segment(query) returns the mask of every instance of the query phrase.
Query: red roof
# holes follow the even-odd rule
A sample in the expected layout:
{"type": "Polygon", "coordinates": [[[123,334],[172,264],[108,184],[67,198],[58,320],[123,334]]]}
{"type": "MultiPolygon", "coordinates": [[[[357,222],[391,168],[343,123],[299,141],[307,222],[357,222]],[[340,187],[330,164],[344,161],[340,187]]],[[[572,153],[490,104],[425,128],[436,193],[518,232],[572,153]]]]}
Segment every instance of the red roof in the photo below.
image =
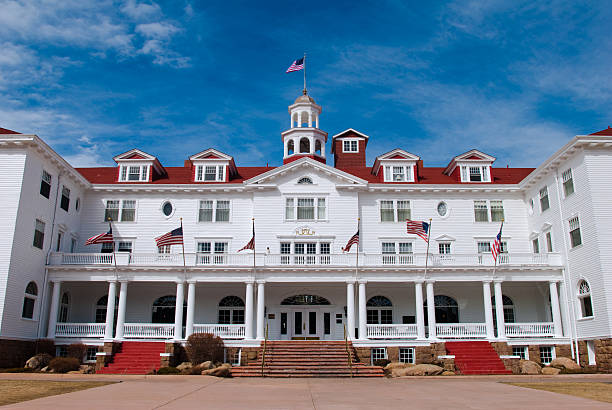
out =
{"type": "Polygon", "coordinates": [[[609,125],[608,128],[591,134],[590,135],[608,136],[612,136],[612,129],[609,125]]]}
{"type": "Polygon", "coordinates": [[[0,134],[20,134],[20,133],[15,131],[3,128],[0,127],[0,134]]]}

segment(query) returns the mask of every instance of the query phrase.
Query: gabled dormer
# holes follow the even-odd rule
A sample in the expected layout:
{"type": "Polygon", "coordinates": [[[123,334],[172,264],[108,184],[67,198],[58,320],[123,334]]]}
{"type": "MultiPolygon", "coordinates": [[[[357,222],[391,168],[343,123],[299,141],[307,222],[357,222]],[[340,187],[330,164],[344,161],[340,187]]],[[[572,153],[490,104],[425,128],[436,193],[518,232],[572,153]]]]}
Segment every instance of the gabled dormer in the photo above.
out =
{"type": "Polygon", "coordinates": [[[133,149],[113,158],[118,165],[118,182],[150,182],[158,176],[162,176],[167,173],[157,158],[138,149],[133,149]]]}
{"type": "Polygon", "coordinates": [[[332,137],[332,152],[334,155],[334,165],[336,168],[359,167],[366,167],[366,148],[369,136],[350,128],[337,134],[332,137]]]}
{"type": "Polygon", "coordinates": [[[193,182],[228,182],[233,176],[237,174],[236,168],[233,157],[212,148],[206,150],[194,155],[189,158],[189,162],[193,169],[193,182]]]}
{"type": "Polygon", "coordinates": [[[421,158],[417,156],[401,149],[395,149],[377,157],[372,168],[372,174],[376,175],[380,182],[394,182],[398,183],[405,182],[415,182],[417,179],[417,163],[421,158]]]}
{"type": "Polygon", "coordinates": [[[446,168],[444,174],[454,177],[458,181],[468,183],[490,183],[492,179],[491,176],[491,167],[496,158],[475,149],[473,149],[452,159],[446,168]]]}

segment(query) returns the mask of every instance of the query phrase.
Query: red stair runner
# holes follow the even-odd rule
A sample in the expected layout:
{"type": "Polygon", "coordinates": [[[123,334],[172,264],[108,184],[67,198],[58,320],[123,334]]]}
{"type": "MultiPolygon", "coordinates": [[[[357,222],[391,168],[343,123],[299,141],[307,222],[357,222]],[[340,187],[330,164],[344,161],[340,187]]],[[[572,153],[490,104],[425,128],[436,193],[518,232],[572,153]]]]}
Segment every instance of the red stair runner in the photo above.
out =
{"type": "Polygon", "coordinates": [[[111,362],[97,372],[104,374],[146,374],[150,373],[154,370],[158,370],[160,366],[160,354],[165,351],[165,342],[122,342],[119,352],[115,354],[111,362]]]}
{"type": "Polygon", "coordinates": [[[455,355],[455,366],[460,373],[465,375],[486,374],[513,374],[510,370],[506,369],[502,361],[497,353],[487,341],[468,341],[464,342],[446,342],[445,346],[447,351],[450,355],[455,355]]]}
{"type": "MultiPolygon", "coordinates": [[[[351,377],[351,370],[348,363],[348,357],[344,341],[267,341],[263,376],[268,377],[351,377]]],[[[383,377],[384,373],[381,367],[375,366],[367,366],[357,362],[352,346],[349,342],[349,349],[352,359],[352,377],[383,377]]],[[[231,371],[233,377],[262,377],[261,358],[263,343],[256,360],[247,366],[233,367],[231,371]]]]}

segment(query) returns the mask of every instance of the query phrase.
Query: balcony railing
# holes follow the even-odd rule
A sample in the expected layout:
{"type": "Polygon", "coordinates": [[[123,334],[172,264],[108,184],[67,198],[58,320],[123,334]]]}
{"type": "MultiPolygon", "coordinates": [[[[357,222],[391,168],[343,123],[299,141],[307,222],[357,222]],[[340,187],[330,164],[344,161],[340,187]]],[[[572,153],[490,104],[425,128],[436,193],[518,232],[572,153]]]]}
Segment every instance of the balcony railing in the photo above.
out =
{"type": "Polygon", "coordinates": [[[90,338],[94,338],[103,337],[105,332],[105,323],[57,323],[55,333],[56,337],[61,337],[90,338]]]}
{"type": "Polygon", "coordinates": [[[436,324],[436,334],[438,338],[486,338],[486,323],[446,323],[444,324],[436,324]]]}
{"type": "Polygon", "coordinates": [[[367,337],[371,339],[392,339],[417,338],[417,324],[367,324],[367,337]]]}
{"type": "Polygon", "coordinates": [[[245,336],[245,325],[241,324],[194,324],[194,333],[210,333],[215,335],[224,339],[243,339],[245,336]]]}
{"type": "Polygon", "coordinates": [[[507,337],[554,337],[555,333],[554,324],[551,322],[545,322],[541,323],[505,323],[505,332],[507,337]]]}
{"type": "Polygon", "coordinates": [[[160,324],[138,323],[124,323],[124,338],[133,338],[146,339],[150,338],[155,339],[170,339],[174,337],[175,324],[160,324]]]}
{"type": "MultiPolygon", "coordinates": [[[[220,266],[237,267],[248,267],[253,265],[253,255],[246,253],[221,254],[209,253],[186,253],[184,257],[182,253],[164,254],[155,253],[151,254],[117,252],[114,256],[112,253],[51,253],[49,260],[49,265],[92,265],[143,266],[183,266],[183,262],[187,267],[216,267],[220,266]]],[[[356,263],[356,254],[255,254],[255,264],[259,267],[281,267],[285,266],[302,267],[318,267],[337,266],[354,267],[356,263]]],[[[359,267],[425,267],[426,254],[366,254],[359,254],[359,267]]],[[[434,254],[429,255],[428,266],[432,267],[475,266],[494,266],[494,261],[490,253],[485,254],[450,254],[446,255],[434,254]]],[[[498,266],[562,266],[561,255],[556,253],[526,254],[506,254],[501,255],[498,260],[498,266]]]]}

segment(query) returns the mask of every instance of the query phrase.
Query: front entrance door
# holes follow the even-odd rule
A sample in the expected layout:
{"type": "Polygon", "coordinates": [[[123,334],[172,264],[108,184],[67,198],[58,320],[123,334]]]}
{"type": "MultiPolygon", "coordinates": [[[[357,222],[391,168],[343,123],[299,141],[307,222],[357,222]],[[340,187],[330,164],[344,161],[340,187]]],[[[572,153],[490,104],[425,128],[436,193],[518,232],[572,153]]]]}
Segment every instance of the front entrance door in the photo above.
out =
{"type": "Polygon", "coordinates": [[[291,337],[294,340],[317,340],[320,338],[319,331],[320,325],[318,322],[318,311],[309,309],[293,310],[293,324],[292,329],[293,331],[291,337]]]}

